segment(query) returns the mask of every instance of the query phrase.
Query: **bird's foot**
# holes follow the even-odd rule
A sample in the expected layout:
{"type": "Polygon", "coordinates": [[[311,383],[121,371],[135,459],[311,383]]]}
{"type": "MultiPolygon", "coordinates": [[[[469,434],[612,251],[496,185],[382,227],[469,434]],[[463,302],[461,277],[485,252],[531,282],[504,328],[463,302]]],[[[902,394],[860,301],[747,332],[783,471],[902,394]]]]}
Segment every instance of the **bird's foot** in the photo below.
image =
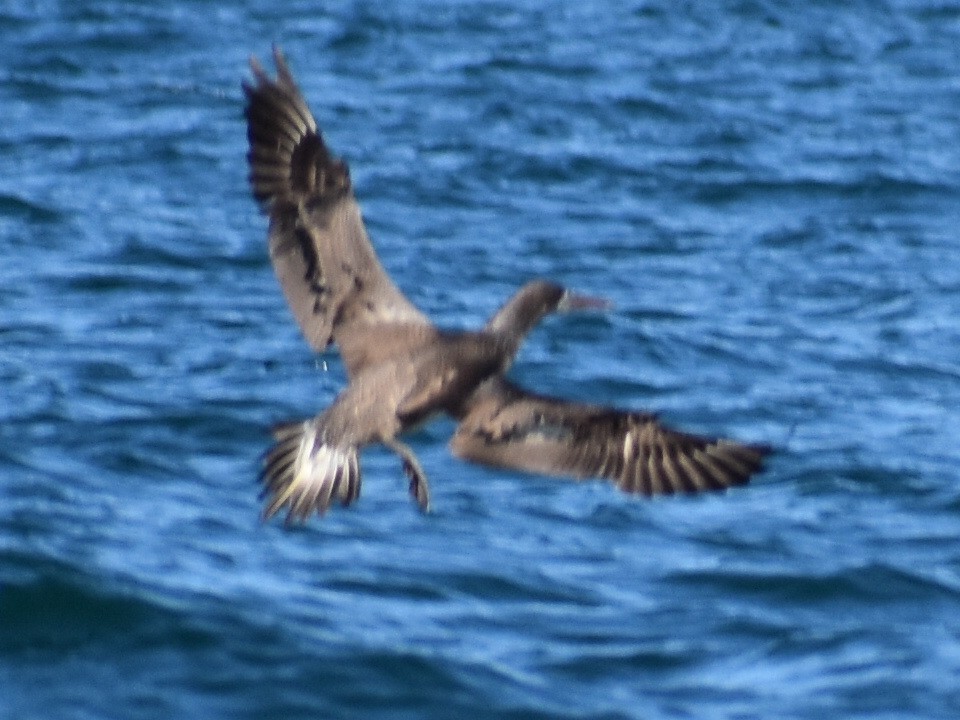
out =
{"type": "Polygon", "coordinates": [[[430,499],[429,486],[426,475],[416,457],[410,448],[396,440],[383,443],[398,454],[401,458],[404,471],[409,479],[409,490],[410,494],[422,512],[427,513],[430,508],[430,499]]]}

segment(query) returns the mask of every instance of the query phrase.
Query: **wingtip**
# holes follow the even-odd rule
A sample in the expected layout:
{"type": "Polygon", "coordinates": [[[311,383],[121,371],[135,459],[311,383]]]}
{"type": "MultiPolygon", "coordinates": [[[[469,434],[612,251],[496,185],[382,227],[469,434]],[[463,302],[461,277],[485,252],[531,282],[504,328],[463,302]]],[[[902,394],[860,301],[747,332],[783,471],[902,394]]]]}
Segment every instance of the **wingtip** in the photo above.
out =
{"type": "Polygon", "coordinates": [[[244,79],[241,85],[249,101],[259,88],[270,85],[271,81],[268,73],[256,55],[251,54],[248,59],[248,64],[256,84],[244,79]]]}
{"type": "MultiPolygon", "coordinates": [[[[280,46],[276,41],[271,44],[271,55],[275,64],[278,68],[282,67],[287,68],[286,58],[280,46]]],[[[266,71],[256,55],[251,53],[248,59],[249,64],[254,74],[258,76],[262,75],[265,76],[267,75],[266,71]]]]}
{"type": "Polygon", "coordinates": [[[286,69],[287,67],[285,56],[278,42],[274,41],[271,45],[272,56],[277,67],[286,69]]]}

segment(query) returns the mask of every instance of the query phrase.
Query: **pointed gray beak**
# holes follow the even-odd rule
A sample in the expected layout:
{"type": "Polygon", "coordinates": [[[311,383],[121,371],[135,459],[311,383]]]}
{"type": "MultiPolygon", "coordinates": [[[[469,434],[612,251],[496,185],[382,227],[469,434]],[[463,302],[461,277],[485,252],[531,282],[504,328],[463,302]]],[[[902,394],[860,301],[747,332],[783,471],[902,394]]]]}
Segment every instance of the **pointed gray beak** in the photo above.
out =
{"type": "Polygon", "coordinates": [[[577,294],[566,289],[557,307],[557,312],[567,312],[585,310],[607,310],[613,307],[612,302],[604,298],[577,294]]]}

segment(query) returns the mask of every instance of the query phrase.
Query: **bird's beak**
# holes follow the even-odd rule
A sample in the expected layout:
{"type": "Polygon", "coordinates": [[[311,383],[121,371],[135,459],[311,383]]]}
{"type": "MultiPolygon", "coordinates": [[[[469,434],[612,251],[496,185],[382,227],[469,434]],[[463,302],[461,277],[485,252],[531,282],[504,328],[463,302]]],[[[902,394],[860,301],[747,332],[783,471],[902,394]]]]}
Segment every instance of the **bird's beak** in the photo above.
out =
{"type": "Polygon", "coordinates": [[[612,302],[605,298],[577,294],[567,290],[562,297],[557,307],[557,312],[567,312],[585,310],[607,310],[613,307],[612,302]]]}

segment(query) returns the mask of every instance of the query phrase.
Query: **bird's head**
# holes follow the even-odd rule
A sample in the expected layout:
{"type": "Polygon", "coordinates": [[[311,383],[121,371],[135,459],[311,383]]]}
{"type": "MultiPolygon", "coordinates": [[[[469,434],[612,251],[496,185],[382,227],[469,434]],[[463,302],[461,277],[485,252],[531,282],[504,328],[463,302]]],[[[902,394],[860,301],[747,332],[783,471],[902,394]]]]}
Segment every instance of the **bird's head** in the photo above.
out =
{"type": "Polygon", "coordinates": [[[514,294],[488,322],[486,330],[503,334],[520,340],[549,313],[607,309],[612,306],[608,300],[597,297],[578,294],[554,282],[537,279],[529,282],[514,294]]]}

